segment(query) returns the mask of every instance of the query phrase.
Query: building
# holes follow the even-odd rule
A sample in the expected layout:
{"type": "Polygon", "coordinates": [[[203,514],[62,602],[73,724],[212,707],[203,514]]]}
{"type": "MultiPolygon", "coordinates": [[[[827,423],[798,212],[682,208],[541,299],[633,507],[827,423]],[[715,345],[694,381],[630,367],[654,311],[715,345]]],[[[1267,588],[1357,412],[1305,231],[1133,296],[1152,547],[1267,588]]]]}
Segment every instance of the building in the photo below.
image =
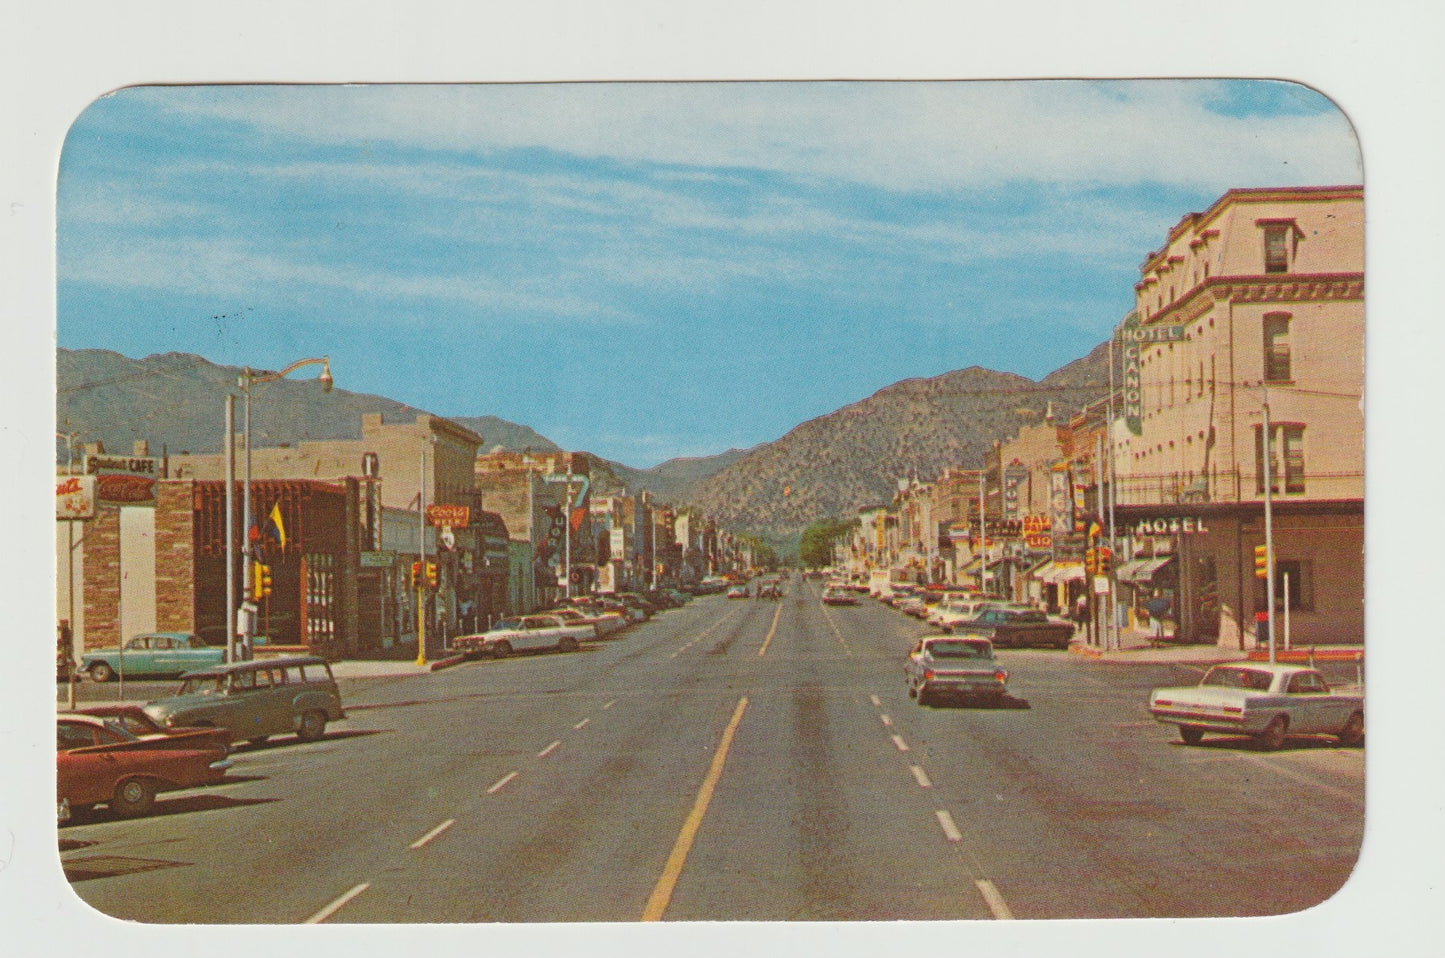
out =
{"type": "Polygon", "coordinates": [[[1127,547],[1117,574],[1123,583],[1148,578],[1137,592],[1170,600],[1169,617],[1182,637],[1242,650],[1262,643],[1266,582],[1254,575],[1253,548],[1264,543],[1265,475],[1270,475],[1276,614],[1289,619],[1292,645],[1363,641],[1363,480],[1364,212],[1361,186],[1230,190],[1204,212],[1186,215],[1142,265],[1135,310],[1116,331],[1122,378],[1109,452],[1116,478],[1115,515],[1127,547]]]}

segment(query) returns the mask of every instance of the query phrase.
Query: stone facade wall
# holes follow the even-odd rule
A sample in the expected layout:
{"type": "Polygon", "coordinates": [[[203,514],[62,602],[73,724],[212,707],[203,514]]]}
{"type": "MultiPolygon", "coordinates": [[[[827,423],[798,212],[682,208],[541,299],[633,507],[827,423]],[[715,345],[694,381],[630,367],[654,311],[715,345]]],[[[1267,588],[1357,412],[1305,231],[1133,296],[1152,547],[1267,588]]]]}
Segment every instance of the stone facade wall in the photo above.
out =
{"type": "Polygon", "coordinates": [[[161,631],[179,631],[190,632],[195,630],[196,548],[194,528],[194,483],[185,479],[158,482],[155,524],[155,597],[157,629],[161,631]]]}
{"type": "Polygon", "coordinates": [[[120,537],[119,508],[115,506],[102,506],[97,509],[96,517],[86,523],[84,563],[81,575],[85,625],[84,648],[89,649],[115,645],[120,640],[119,629],[120,595],[119,566],[120,537]]]}

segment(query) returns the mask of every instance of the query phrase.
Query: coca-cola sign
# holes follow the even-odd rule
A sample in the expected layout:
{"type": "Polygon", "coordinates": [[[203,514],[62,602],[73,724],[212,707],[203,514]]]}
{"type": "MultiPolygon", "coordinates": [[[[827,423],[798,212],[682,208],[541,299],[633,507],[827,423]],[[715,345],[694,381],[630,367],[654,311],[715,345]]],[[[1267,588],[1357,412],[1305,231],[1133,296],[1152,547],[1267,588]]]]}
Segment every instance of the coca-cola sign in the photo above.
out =
{"type": "Polygon", "coordinates": [[[133,504],[154,502],[155,480],[144,476],[120,474],[103,475],[92,477],[96,480],[98,499],[103,502],[133,504]]]}

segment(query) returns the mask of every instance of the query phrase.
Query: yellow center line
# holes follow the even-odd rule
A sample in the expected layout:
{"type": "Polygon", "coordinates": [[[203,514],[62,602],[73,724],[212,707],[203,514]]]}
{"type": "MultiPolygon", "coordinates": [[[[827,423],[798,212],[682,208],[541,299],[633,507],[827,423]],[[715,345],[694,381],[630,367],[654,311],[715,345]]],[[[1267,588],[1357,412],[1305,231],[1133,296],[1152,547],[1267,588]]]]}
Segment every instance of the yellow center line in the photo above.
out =
{"type": "Polygon", "coordinates": [[[765,653],[776,632],[777,627],[782,608],[781,602],[775,614],[772,624],[763,644],[758,651],[758,657],[762,657],[765,653]]]}
{"type": "Polygon", "coordinates": [[[643,921],[660,921],[668,906],[674,889],[721,774],[731,742],[748,703],[745,695],[740,700],[722,737],[710,767],[693,806],[676,841],[662,874],[653,890],[641,919],[643,921]]]}

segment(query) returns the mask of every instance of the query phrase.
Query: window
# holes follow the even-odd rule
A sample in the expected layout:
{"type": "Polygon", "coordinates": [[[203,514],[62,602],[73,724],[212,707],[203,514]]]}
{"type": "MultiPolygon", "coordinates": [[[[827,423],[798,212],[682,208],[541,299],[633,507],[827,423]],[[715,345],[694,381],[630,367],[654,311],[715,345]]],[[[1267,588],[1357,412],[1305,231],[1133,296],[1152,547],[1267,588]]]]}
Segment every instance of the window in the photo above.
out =
{"type": "MultiPolygon", "coordinates": [[[[1271,494],[1280,493],[1282,477],[1284,494],[1303,494],[1305,489],[1304,452],[1303,440],[1304,426],[1300,424],[1271,423],[1270,456],[1271,494]]],[[[1256,469],[1255,493],[1263,496],[1265,470],[1263,432],[1262,427],[1258,426],[1253,428],[1255,433],[1256,469]]]]}
{"type": "MultiPolygon", "coordinates": [[[[1275,608],[1277,613],[1283,612],[1286,607],[1286,591],[1288,591],[1288,609],[1292,612],[1310,612],[1314,610],[1313,593],[1313,569],[1310,560],[1282,559],[1276,557],[1274,565],[1274,578],[1275,608]]],[[[1264,579],[1256,579],[1255,599],[1254,608],[1259,611],[1266,609],[1266,585],[1264,579]]]]}
{"type": "Polygon", "coordinates": [[[1271,382],[1288,381],[1292,379],[1291,369],[1290,324],[1291,318],[1289,314],[1269,314],[1264,317],[1263,328],[1263,361],[1264,379],[1271,382]]]}
{"type": "Polygon", "coordinates": [[[1289,249],[1290,227],[1287,223],[1265,226],[1264,238],[1265,246],[1265,274],[1288,272],[1289,264],[1289,249]]]}

